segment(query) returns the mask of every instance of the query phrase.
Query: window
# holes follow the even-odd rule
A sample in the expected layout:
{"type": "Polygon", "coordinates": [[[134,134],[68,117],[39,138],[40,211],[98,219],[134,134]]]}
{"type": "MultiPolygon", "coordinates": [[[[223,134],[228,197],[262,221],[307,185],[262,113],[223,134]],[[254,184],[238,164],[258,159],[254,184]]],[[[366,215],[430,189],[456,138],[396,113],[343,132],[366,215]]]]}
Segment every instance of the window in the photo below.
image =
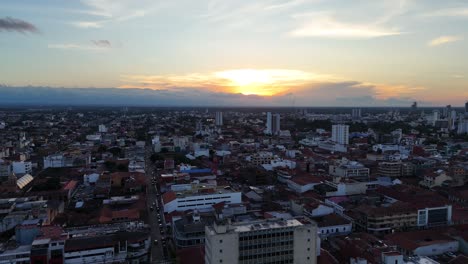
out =
{"type": "Polygon", "coordinates": [[[223,243],[223,240],[219,240],[219,243],[223,243]]]}
{"type": "Polygon", "coordinates": [[[224,251],[221,249],[218,251],[221,253],[224,251]]]}
{"type": "Polygon", "coordinates": [[[310,251],[310,248],[307,248],[307,251],[310,251]]]}
{"type": "Polygon", "coordinates": [[[221,258],[219,262],[222,263],[223,261],[221,258]]]}

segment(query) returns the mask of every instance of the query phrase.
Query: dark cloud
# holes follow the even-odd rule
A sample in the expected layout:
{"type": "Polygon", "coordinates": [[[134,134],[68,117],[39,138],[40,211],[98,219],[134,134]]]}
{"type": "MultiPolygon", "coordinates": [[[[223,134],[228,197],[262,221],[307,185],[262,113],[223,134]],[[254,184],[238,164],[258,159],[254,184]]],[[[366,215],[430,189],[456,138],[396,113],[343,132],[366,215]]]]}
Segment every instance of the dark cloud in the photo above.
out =
{"type": "Polygon", "coordinates": [[[22,33],[39,33],[39,31],[37,27],[30,23],[19,19],[15,19],[10,17],[6,17],[4,18],[0,18],[0,31],[14,31],[22,33]]]}
{"type": "Polygon", "coordinates": [[[108,48],[111,47],[111,42],[108,40],[92,40],[92,43],[97,46],[100,47],[108,48]]]}
{"type": "Polygon", "coordinates": [[[67,88],[35,87],[31,86],[23,87],[0,86],[0,105],[13,104],[58,105],[117,105],[140,106],[259,106],[409,106],[415,99],[408,97],[398,97],[380,98],[376,95],[371,86],[366,86],[352,82],[344,82],[332,84],[321,84],[312,88],[292,93],[288,93],[282,96],[272,96],[246,95],[211,91],[186,87],[174,87],[162,89],[118,88],[67,88]]]}

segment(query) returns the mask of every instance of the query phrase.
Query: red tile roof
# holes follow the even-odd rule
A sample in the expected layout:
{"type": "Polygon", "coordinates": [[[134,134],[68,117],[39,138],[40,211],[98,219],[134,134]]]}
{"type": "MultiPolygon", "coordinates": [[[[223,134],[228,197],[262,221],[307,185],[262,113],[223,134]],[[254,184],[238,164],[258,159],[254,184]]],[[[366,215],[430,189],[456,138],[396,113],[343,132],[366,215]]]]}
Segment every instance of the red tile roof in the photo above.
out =
{"type": "Polygon", "coordinates": [[[177,197],[176,198],[176,193],[173,191],[169,191],[167,192],[162,195],[162,199],[164,204],[167,204],[172,201],[176,199],[177,197]]]}
{"type": "Polygon", "coordinates": [[[71,180],[62,188],[65,190],[71,190],[75,189],[78,183],[76,180],[71,180]]]}

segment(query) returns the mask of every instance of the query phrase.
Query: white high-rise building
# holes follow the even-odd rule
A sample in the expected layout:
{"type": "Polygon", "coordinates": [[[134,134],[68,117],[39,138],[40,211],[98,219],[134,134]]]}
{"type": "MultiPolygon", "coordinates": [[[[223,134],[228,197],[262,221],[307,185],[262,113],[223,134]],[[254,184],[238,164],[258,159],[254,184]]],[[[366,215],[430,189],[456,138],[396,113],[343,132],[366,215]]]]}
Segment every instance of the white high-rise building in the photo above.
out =
{"type": "Polygon", "coordinates": [[[459,134],[463,134],[468,133],[468,119],[463,118],[463,116],[460,116],[460,118],[458,124],[458,128],[457,133],[459,134]]]}
{"type": "Polygon", "coordinates": [[[100,126],[99,124],[98,131],[101,133],[107,133],[108,131],[107,127],[105,125],[101,124],[100,126]]]}
{"type": "Polygon", "coordinates": [[[361,118],[361,109],[359,108],[355,109],[352,109],[352,118],[355,119],[361,118]]]}
{"type": "Polygon", "coordinates": [[[332,141],[342,145],[348,145],[349,143],[349,125],[339,124],[337,125],[333,125],[332,128],[332,141]]]}
{"type": "Polygon", "coordinates": [[[448,118],[448,129],[450,130],[454,130],[455,128],[455,123],[457,118],[457,114],[455,110],[452,110],[449,115],[448,118]]]}
{"type": "Polygon", "coordinates": [[[438,110],[434,110],[432,120],[432,125],[435,126],[436,122],[439,120],[440,114],[438,110]]]}
{"type": "Polygon", "coordinates": [[[280,130],[280,122],[281,118],[280,114],[274,114],[274,118],[272,119],[275,119],[271,121],[273,121],[272,126],[272,134],[276,134],[275,135],[279,134],[280,130]]]}
{"type": "Polygon", "coordinates": [[[276,263],[313,264],[317,263],[317,227],[315,223],[307,222],[309,223],[301,222],[295,219],[288,220],[274,219],[247,222],[231,223],[227,221],[220,223],[219,221],[210,226],[205,227],[205,264],[222,263],[238,264],[263,263],[276,263]]]}
{"type": "Polygon", "coordinates": [[[217,113],[216,111],[215,121],[215,125],[218,126],[223,126],[223,113],[218,111],[217,113]]]}
{"type": "Polygon", "coordinates": [[[268,134],[272,134],[272,116],[271,112],[267,112],[266,128],[265,133],[268,134]]]}

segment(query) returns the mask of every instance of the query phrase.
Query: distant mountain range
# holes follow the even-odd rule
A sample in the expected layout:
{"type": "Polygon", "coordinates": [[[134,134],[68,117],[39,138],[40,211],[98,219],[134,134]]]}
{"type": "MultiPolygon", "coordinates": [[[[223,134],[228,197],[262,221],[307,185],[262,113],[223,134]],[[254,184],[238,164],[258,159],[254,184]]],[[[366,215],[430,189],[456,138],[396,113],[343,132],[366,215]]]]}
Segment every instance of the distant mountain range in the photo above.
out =
{"type": "Polygon", "coordinates": [[[31,86],[23,87],[18,87],[0,86],[0,105],[96,105],[115,106],[119,105],[130,106],[207,106],[238,105],[242,106],[249,105],[257,105],[263,98],[256,96],[247,96],[239,94],[229,94],[179,88],[175,90],[161,90],[130,88],[67,88],[35,87],[31,86]]]}

